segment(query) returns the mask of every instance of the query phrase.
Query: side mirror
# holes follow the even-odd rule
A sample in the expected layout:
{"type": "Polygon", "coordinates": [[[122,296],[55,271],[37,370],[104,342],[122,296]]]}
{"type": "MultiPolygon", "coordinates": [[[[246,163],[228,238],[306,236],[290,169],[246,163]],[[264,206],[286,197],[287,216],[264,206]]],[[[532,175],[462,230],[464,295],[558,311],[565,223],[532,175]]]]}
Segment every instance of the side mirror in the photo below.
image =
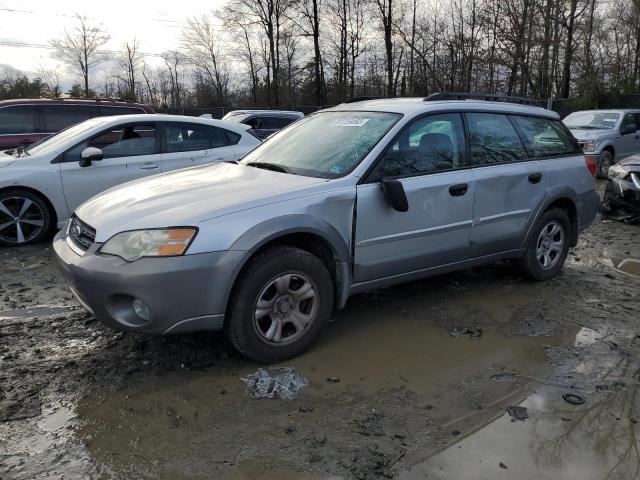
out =
{"type": "Polygon", "coordinates": [[[80,157],[79,165],[84,168],[90,166],[93,161],[98,161],[103,159],[103,153],[101,149],[93,147],[87,147],[81,152],[80,157]]]}
{"type": "Polygon", "coordinates": [[[393,209],[399,212],[407,212],[409,207],[407,197],[402,183],[395,179],[385,177],[381,179],[380,184],[385,198],[393,209]]]}

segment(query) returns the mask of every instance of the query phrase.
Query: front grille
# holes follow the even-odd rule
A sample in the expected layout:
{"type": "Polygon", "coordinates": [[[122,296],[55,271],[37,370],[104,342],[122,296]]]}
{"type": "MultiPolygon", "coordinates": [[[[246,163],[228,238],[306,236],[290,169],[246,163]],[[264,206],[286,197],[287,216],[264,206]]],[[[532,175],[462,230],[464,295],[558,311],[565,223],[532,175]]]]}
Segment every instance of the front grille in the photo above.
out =
{"type": "Polygon", "coordinates": [[[90,226],[83,222],[75,216],[73,216],[69,228],[69,236],[74,245],[83,251],[88,250],[93,244],[95,240],[96,231],[90,226]]]}

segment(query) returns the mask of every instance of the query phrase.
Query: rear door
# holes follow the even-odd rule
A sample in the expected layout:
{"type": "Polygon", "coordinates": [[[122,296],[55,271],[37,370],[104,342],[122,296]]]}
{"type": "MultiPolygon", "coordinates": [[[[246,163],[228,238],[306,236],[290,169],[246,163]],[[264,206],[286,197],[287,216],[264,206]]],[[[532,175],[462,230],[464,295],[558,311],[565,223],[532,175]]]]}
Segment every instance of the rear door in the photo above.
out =
{"type": "Polygon", "coordinates": [[[239,140],[240,135],[211,125],[195,124],[176,122],[176,123],[162,123],[164,143],[162,158],[162,171],[168,171],[216,162],[237,159],[238,155],[236,144],[239,140]]]}
{"type": "Polygon", "coordinates": [[[69,210],[73,211],[78,206],[93,196],[111,187],[160,172],[161,168],[160,142],[155,123],[136,122],[112,127],[82,142],[62,155],[60,166],[63,188],[69,210]],[[88,167],[79,167],[80,153],[87,147],[101,148],[104,159],[95,161],[88,167]]]}
{"type": "Polygon", "coordinates": [[[390,144],[367,182],[357,187],[357,207],[355,245],[355,278],[358,283],[426,269],[466,259],[470,254],[470,232],[473,214],[474,196],[474,179],[472,170],[468,169],[462,118],[459,113],[430,115],[414,121],[390,144]],[[393,210],[383,196],[379,182],[382,177],[396,178],[402,183],[410,206],[406,213],[393,210]]]}
{"type": "Polygon", "coordinates": [[[466,113],[466,115],[476,189],[476,197],[471,234],[471,241],[474,258],[512,250],[519,248],[529,219],[543,201],[546,195],[547,176],[543,173],[543,165],[538,161],[527,162],[527,152],[514,124],[505,114],[493,113],[466,113]]]}

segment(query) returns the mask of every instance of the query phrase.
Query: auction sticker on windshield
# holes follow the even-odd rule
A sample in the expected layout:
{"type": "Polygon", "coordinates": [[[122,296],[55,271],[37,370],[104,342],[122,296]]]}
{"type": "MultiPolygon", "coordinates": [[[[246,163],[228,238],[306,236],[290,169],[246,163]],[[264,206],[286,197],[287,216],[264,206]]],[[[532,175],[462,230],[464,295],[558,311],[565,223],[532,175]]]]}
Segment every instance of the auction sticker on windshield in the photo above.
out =
{"type": "Polygon", "coordinates": [[[338,119],[333,122],[330,126],[337,127],[361,127],[365,125],[370,119],[364,118],[341,118],[343,119],[338,119]]]}

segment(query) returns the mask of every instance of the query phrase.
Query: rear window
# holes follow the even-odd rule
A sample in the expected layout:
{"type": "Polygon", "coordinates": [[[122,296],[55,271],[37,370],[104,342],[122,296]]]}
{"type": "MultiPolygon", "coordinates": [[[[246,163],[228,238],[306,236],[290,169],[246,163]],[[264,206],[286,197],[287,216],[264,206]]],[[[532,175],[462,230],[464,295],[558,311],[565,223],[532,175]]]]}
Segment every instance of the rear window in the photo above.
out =
{"type": "Polygon", "coordinates": [[[37,132],[36,123],[36,106],[28,105],[16,105],[0,108],[0,134],[27,134],[37,132]]]}
{"type": "Polygon", "coordinates": [[[262,117],[262,126],[258,128],[267,129],[279,129],[283,128],[291,123],[296,120],[294,118],[282,117],[262,117]]]}
{"type": "Polygon", "coordinates": [[[532,158],[541,158],[554,156],[571,155],[577,153],[577,147],[563,126],[557,121],[542,118],[519,116],[512,116],[522,135],[528,156],[532,158]]]}
{"type": "Polygon", "coordinates": [[[45,105],[43,108],[44,132],[54,133],[76,124],[84,121],[97,115],[96,107],[85,105],[45,105]]]}

